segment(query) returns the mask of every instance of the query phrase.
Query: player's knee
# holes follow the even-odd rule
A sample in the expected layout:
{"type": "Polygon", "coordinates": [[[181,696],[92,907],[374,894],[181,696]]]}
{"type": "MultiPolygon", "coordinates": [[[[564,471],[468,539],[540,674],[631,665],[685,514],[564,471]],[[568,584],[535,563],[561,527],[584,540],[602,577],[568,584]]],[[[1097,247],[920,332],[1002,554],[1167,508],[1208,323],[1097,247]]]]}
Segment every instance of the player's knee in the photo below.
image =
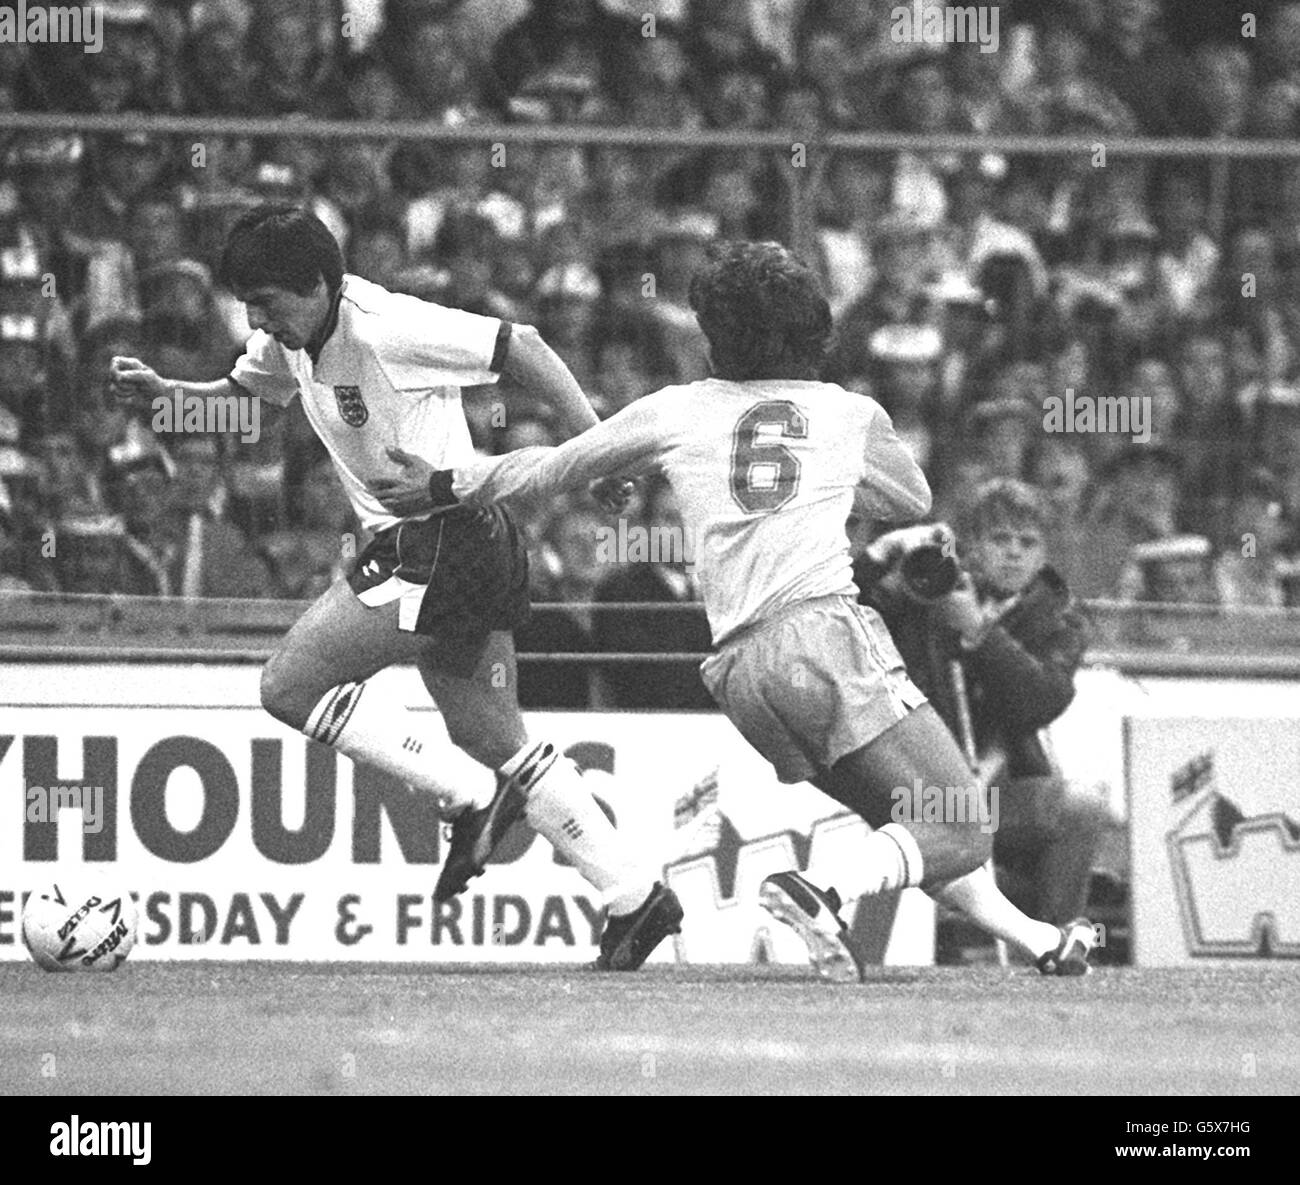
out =
{"type": "Polygon", "coordinates": [[[304,706],[300,689],[296,688],[286,672],[285,665],[273,658],[262,670],[259,688],[261,705],[271,716],[296,729],[302,729],[310,713],[310,705],[304,706]]]}

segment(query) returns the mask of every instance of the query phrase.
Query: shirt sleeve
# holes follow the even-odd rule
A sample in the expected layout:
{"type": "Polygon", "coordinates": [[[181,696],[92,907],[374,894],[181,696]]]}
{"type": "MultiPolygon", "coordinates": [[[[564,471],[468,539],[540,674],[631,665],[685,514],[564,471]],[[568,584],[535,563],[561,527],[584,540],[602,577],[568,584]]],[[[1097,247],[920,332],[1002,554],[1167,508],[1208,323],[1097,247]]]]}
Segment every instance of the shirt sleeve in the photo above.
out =
{"type": "Polygon", "coordinates": [[[658,400],[649,395],[558,447],[528,447],[499,457],[481,458],[455,470],[452,489],[459,500],[472,502],[527,501],[585,488],[591,481],[604,476],[635,476],[656,467],[667,446],[659,429],[658,400]]]}
{"type": "Polygon", "coordinates": [[[510,322],[437,305],[411,297],[403,297],[397,315],[378,318],[375,330],[380,336],[374,353],[395,389],[418,390],[444,386],[468,387],[496,383],[504,363],[511,331],[510,322]]]}
{"type": "Polygon", "coordinates": [[[228,377],[233,383],[252,394],[278,406],[286,407],[299,392],[297,381],[289,369],[284,349],[267,333],[258,329],[249,339],[243,355],[238,359],[228,377]]]}
{"type": "Polygon", "coordinates": [[[854,513],[877,521],[892,523],[912,522],[930,512],[932,496],[925,474],[912,453],[898,436],[885,409],[876,404],[867,430],[865,459],[866,471],[855,492],[854,513]]]}

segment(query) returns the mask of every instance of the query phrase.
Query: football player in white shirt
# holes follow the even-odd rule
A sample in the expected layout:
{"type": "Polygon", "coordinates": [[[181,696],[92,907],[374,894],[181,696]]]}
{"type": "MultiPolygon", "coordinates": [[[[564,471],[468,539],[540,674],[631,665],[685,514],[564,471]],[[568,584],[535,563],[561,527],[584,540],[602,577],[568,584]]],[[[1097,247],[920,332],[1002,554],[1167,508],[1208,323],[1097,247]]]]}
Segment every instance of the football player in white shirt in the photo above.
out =
{"type": "MultiPolygon", "coordinates": [[[[911,682],[880,616],[856,601],[846,523],[851,511],[878,522],[912,521],[930,511],[929,484],[878,402],[816,380],[832,326],[829,308],[811,271],[775,242],[719,244],[691,285],[691,302],[708,343],[714,378],[653,393],[558,448],[529,448],[498,458],[471,461],[423,487],[397,481],[382,484],[379,498],[392,508],[521,501],[579,488],[601,475],[662,470],[677,494],[716,648],[700,669],[708,689],[747,740],[772,763],[782,782],[810,781],[875,827],[855,864],[832,875],[845,898],[915,886],[964,911],[987,931],[1024,949],[1045,974],[1083,974],[1096,937],[1086,918],[1061,928],[1026,917],[999,892],[988,866],[992,838],[974,811],[934,822],[906,808],[913,787],[973,788],[975,776],[937,713],[911,682]]],[[[813,869],[766,878],[762,904],[805,938],[812,963],[828,978],[861,977],[862,969],[845,938],[840,895],[813,869]]]]}
{"type": "MultiPolygon", "coordinates": [[[[116,393],[127,399],[170,399],[175,390],[207,400],[253,398],[284,406],[296,397],[330,454],[364,529],[375,533],[350,574],[325,593],[292,628],[262,673],[261,703],[274,717],[356,760],[369,762],[436,796],[453,817],[451,842],[434,895],[441,902],[463,891],[520,813],[602,892],[608,910],[598,967],[635,970],[666,935],[678,931],[682,912],[675,895],[654,880],[584,786],[577,767],[551,743],[529,741],[518,706],[512,630],[528,615],[527,553],[511,519],[498,508],[469,507],[435,517],[391,512],[371,492],[381,480],[400,473],[426,484],[433,471],[461,465],[475,456],[461,404],[460,387],[494,382],[505,372],[551,406],[571,435],[598,422],[572,375],[532,328],[430,304],[345,274],[339,245],[318,218],[291,206],[261,206],[237,219],[224,245],[219,278],[245,306],[252,335],[228,378],[208,383],[167,381],[138,359],[115,358],[111,375],[116,393]],[[437,740],[417,717],[365,680],[391,664],[415,663],[455,744],[437,740]]],[[[617,478],[592,487],[607,505],[617,506],[630,488],[617,478]]]]}

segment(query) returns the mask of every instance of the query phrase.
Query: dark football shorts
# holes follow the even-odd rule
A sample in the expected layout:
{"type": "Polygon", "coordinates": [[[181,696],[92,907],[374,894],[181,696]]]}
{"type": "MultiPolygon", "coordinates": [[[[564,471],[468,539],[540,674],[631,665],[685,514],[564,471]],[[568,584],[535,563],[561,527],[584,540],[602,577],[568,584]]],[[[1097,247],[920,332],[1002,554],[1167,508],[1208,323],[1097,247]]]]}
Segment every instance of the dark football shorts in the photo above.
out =
{"type": "Polygon", "coordinates": [[[406,521],[379,532],[359,557],[347,581],[361,603],[375,607],[399,601],[399,628],[437,641],[432,659],[436,669],[464,678],[475,670],[492,631],[517,629],[529,618],[528,558],[525,545],[508,513],[498,507],[461,506],[429,518],[406,521]]]}

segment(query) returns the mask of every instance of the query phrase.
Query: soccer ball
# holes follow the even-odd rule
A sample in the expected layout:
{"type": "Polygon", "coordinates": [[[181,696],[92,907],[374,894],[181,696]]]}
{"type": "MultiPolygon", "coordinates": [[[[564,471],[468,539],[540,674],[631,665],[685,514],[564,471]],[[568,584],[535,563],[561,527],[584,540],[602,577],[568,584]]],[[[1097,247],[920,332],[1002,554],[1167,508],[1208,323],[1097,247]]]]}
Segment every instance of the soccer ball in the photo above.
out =
{"type": "Polygon", "coordinates": [[[70,876],[56,881],[30,894],[23,909],[21,930],[24,942],[34,961],[47,971],[113,971],[126,959],[136,942],[138,930],[138,912],[131,895],[112,883],[70,876]]]}

